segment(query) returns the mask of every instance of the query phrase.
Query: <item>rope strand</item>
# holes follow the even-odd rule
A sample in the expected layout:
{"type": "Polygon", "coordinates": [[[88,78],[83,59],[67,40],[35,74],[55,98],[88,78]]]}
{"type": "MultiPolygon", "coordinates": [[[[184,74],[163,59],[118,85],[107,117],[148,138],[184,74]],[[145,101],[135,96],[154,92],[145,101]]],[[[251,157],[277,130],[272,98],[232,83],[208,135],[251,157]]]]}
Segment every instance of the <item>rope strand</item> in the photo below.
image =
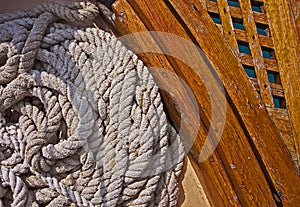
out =
{"type": "Polygon", "coordinates": [[[176,206],[178,194],[178,179],[183,165],[184,151],[180,138],[168,121],[164,111],[158,87],[148,70],[137,57],[110,34],[96,28],[88,28],[71,25],[75,22],[85,22],[91,20],[99,14],[99,8],[90,2],[77,2],[66,5],[51,3],[42,4],[32,9],[9,14],[0,15],[0,206],[99,206],[103,207],[128,206],[176,206]],[[62,19],[67,23],[58,23],[62,19]],[[175,166],[169,164],[176,162],[175,166]]]}

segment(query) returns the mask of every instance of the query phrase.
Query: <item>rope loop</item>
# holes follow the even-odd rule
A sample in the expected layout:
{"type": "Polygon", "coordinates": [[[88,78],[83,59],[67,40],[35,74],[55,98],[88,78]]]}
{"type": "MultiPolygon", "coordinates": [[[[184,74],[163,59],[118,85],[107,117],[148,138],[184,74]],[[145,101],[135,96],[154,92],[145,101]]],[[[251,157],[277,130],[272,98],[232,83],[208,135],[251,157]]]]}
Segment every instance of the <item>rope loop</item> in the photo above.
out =
{"type": "Polygon", "coordinates": [[[89,2],[78,2],[65,5],[54,3],[46,3],[31,9],[8,14],[0,15],[0,206],[142,206],[175,206],[178,193],[178,178],[181,172],[184,155],[183,145],[178,135],[170,124],[165,113],[157,85],[148,70],[139,59],[112,35],[97,28],[74,26],[74,22],[93,20],[99,13],[99,7],[89,2]],[[166,167],[171,161],[177,165],[166,167]],[[168,153],[171,149],[175,153],[168,153]],[[171,143],[177,143],[175,147],[171,143]]]}

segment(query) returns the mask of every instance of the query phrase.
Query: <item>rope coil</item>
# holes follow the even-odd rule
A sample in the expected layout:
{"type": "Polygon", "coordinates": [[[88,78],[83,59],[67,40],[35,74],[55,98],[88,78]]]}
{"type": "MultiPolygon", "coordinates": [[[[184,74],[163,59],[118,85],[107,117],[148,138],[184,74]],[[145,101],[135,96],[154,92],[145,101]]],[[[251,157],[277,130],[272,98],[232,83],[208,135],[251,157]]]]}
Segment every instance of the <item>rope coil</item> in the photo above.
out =
{"type": "Polygon", "coordinates": [[[66,5],[51,3],[44,4],[32,9],[9,14],[0,15],[0,166],[0,206],[142,206],[173,206],[177,205],[178,189],[177,182],[183,165],[184,149],[179,137],[167,119],[156,83],[145,66],[132,52],[128,50],[112,35],[96,28],[88,28],[71,25],[72,22],[93,20],[99,13],[98,7],[88,1],[66,5]],[[60,23],[61,18],[69,23],[60,23]],[[175,167],[169,163],[176,163],[175,167]]]}

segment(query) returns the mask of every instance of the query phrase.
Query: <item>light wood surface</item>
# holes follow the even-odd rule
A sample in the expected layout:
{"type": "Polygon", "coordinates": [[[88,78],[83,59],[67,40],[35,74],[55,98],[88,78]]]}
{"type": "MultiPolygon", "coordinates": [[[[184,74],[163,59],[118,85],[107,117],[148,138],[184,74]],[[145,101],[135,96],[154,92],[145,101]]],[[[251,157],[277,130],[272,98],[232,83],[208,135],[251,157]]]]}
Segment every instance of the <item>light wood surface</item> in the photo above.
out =
{"type": "Polygon", "coordinates": [[[184,171],[182,175],[181,189],[180,193],[179,204],[180,207],[211,207],[207,198],[204,190],[192,166],[188,157],[187,156],[186,162],[186,166],[184,171]]]}

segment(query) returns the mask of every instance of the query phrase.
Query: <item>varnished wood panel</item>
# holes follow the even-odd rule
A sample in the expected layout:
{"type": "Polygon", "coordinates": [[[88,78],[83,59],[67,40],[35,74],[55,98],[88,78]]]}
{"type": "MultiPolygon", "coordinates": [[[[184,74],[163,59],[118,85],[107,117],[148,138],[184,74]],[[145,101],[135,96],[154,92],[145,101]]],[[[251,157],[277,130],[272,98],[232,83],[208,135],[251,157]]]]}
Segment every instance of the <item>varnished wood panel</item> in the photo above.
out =
{"type": "MultiPolygon", "coordinates": [[[[212,163],[208,161],[206,162],[196,164],[198,170],[196,172],[199,180],[203,186],[211,200],[213,199],[213,206],[234,206],[234,203],[239,203],[233,201],[234,191],[225,170],[223,169],[222,164],[218,158],[217,154],[213,153],[210,159],[215,161],[212,163]],[[198,172],[201,172],[201,176],[198,172]],[[215,189],[212,191],[209,189],[215,189]]],[[[191,107],[184,103],[182,105],[188,107],[182,111],[178,111],[178,107],[174,107],[175,104],[172,98],[167,94],[162,92],[162,96],[171,117],[177,127],[179,126],[181,121],[180,118],[186,116],[187,122],[191,127],[185,135],[186,138],[192,139],[196,136],[199,144],[194,146],[190,152],[191,159],[193,159],[191,155],[193,154],[199,157],[199,151],[203,145],[203,141],[207,135],[206,128],[199,126],[198,133],[196,130],[197,135],[194,134],[197,126],[195,126],[198,119],[191,107]]],[[[116,26],[121,34],[124,35],[130,33],[147,31],[147,29],[136,13],[128,3],[126,0],[119,0],[114,4],[114,8],[116,16],[116,26]]],[[[148,67],[154,67],[163,68],[174,73],[174,70],[165,56],[158,54],[148,53],[146,54],[139,54],[140,57],[148,67]]],[[[167,77],[161,76],[157,73],[153,73],[154,77],[159,84],[162,84],[179,83],[178,80],[170,81],[167,77]]],[[[173,92],[173,97],[181,97],[181,99],[185,97],[185,91],[182,91],[182,86],[177,86],[178,92],[173,92]]],[[[138,38],[135,42],[135,46],[146,47],[145,43],[138,38]]],[[[151,36],[148,40],[154,41],[151,36]]]]}
{"type": "Polygon", "coordinates": [[[262,53],[261,47],[256,28],[256,24],[254,20],[254,15],[252,11],[251,6],[250,0],[244,0],[239,2],[241,7],[244,25],[247,32],[249,46],[253,60],[257,78],[258,79],[258,83],[260,87],[260,95],[263,101],[266,106],[274,107],[273,97],[272,96],[265,64],[264,63],[264,59],[262,53]]]}
{"type": "Polygon", "coordinates": [[[228,5],[227,1],[221,0],[217,0],[218,4],[217,2],[219,13],[221,18],[222,24],[222,29],[224,37],[229,41],[229,43],[235,52],[238,53],[238,46],[235,35],[234,30],[232,23],[228,5]]]}
{"type": "MultiPolygon", "coordinates": [[[[229,48],[222,39],[222,37],[203,7],[198,1],[183,1],[169,0],[196,39],[199,44],[214,66],[237,110],[245,126],[251,137],[256,150],[258,151],[269,175],[277,191],[283,194],[282,201],[285,205],[294,206],[300,204],[300,196],[299,198],[300,189],[296,186],[300,185],[300,181],[288,154],[275,126],[269,117],[263,103],[253,89],[248,80],[244,75],[236,59],[229,48]]],[[[276,12],[272,14],[279,16],[276,12]]]]}
{"type": "Polygon", "coordinates": [[[267,108],[270,116],[273,121],[277,127],[286,146],[295,164],[297,164],[297,153],[295,145],[295,140],[293,139],[292,132],[292,128],[290,122],[288,113],[287,109],[277,108],[267,108]]]}
{"type": "MultiPolygon", "coordinates": [[[[227,105],[228,110],[227,115],[228,120],[225,127],[222,139],[217,150],[219,157],[213,158],[203,163],[197,161],[201,147],[201,142],[196,141],[191,153],[190,157],[195,170],[208,195],[207,196],[214,206],[231,206],[235,204],[240,200],[245,205],[261,205],[265,204],[272,205],[276,205],[267,182],[264,178],[262,171],[242,128],[229,105],[227,105]],[[207,175],[208,171],[203,168],[204,165],[214,165],[218,164],[220,158],[238,195],[230,193],[230,189],[220,188],[206,188],[212,180],[206,178],[214,176],[221,181],[218,177],[220,172],[212,171],[207,175]],[[220,197],[222,201],[217,202],[216,197],[211,195],[223,191],[220,195],[225,195],[220,197]],[[254,193],[249,194],[249,190],[254,193]],[[229,193],[230,196],[225,196],[229,193]]],[[[174,16],[164,4],[159,2],[129,1],[149,30],[158,30],[176,34],[188,39],[190,38],[174,16]],[[167,26],[164,22],[168,22],[167,26]]],[[[197,79],[197,75],[183,64],[176,60],[168,58],[175,71],[180,75],[189,83],[197,98],[202,109],[205,109],[204,113],[207,119],[209,119],[209,101],[206,94],[205,89],[203,84],[199,85],[202,81],[197,79]]],[[[173,44],[171,48],[176,49],[177,46],[173,44]]],[[[188,56],[189,51],[183,51],[183,53],[187,52],[188,56]]],[[[130,20],[133,25],[137,25],[135,21],[133,24],[130,20]]],[[[124,24],[130,24],[128,22],[124,24]]]]}
{"type": "Polygon", "coordinates": [[[270,28],[276,54],[277,61],[279,66],[279,70],[282,84],[284,89],[287,106],[289,112],[291,124],[292,125],[293,137],[295,138],[296,146],[298,157],[298,167],[299,165],[300,139],[300,81],[300,64],[297,49],[299,45],[299,42],[297,30],[293,25],[288,6],[287,1],[283,0],[266,0],[264,2],[266,11],[270,24],[270,28]]]}

